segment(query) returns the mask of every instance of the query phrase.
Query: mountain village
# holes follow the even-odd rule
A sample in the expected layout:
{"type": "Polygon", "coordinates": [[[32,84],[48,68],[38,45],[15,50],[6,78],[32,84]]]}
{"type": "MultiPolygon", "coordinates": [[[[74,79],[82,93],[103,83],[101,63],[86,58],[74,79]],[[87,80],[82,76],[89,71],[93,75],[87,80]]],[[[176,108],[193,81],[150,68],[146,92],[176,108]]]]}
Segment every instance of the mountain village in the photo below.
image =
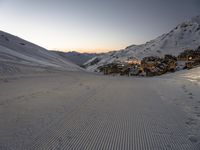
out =
{"type": "Polygon", "coordinates": [[[197,49],[193,50],[186,50],[179,54],[177,57],[172,55],[165,55],[163,58],[161,57],[156,56],[144,57],[141,61],[133,59],[134,60],[119,61],[115,61],[111,63],[98,67],[99,72],[101,72],[105,75],[116,75],[118,74],[124,76],[124,75],[129,76],[155,76],[162,75],[166,73],[173,72],[185,69],[191,69],[195,67],[200,66],[200,45],[197,49]]]}

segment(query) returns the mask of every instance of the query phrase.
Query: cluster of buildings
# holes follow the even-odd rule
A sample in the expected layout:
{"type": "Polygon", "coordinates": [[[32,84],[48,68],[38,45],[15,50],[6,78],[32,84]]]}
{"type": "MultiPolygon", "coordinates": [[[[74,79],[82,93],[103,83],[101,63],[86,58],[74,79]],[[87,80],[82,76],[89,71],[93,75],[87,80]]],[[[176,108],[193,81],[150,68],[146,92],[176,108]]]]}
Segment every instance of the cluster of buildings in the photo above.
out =
{"type": "Polygon", "coordinates": [[[176,57],[171,55],[165,55],[163,58],[159,57],[153,57],[155,56],[147,57],[143,58],[141,61],[133,60],[126,61],[122,62],[118,61],[99,67],[98,69],[106,75],[113,74],[117,74],[131,76],[156,76],[164,74],[168,72],[174,72],[179,69],[191,69],[195,67],[200,66],[200,46],[198,49],[194,50],[186,50],[176,57]]]}
{"type": "Polygon", "coordinates": [[[191,69],[197,66],[199,66],[200,62],[200,47],[196,50],[186,50],[177,57],[180,63],[181,62],[185,62],[184,70],[185,69],[191,69]]]}

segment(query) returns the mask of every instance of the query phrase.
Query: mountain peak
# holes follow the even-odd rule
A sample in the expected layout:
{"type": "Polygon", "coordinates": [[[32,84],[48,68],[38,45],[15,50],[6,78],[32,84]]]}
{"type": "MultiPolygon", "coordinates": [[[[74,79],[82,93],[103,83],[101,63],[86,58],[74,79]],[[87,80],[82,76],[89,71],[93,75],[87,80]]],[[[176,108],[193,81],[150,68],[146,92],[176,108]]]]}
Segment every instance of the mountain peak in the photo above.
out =
{"type": "Polygon", "coordinates": [[[193,22],[200,24],[200,15],[194,17],[190,20],[193,22]]]}

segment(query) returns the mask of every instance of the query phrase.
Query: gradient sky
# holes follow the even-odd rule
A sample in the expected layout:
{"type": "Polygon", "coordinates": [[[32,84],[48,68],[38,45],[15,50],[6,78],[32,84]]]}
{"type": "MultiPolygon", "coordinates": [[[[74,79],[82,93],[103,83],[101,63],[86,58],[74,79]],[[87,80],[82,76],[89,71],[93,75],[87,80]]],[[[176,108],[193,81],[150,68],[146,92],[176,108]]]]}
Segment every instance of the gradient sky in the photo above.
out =
{"type": "Polygon", "coordinates": [[[170,30],[180,23],[191,18],[192,17],[200,14],[200,0],[0,0],[0,30],[16,35],[51,50],[53,49],[70,51],[75,50],[83,52],[98,52],[112,50],[117,50],[133,44],[140,44],[152,39],[170,30]]]}

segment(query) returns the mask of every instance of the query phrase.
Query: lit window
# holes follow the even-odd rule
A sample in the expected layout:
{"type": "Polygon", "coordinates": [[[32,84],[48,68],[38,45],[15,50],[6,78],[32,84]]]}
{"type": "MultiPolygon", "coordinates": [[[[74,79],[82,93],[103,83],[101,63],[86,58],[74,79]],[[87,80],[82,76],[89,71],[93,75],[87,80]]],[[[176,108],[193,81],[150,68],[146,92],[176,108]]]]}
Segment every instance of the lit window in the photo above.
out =
{"type": "Polygon", "coordinates": [[[192,60],[192,57],[190,55],[189,60],[192,60]]]}

